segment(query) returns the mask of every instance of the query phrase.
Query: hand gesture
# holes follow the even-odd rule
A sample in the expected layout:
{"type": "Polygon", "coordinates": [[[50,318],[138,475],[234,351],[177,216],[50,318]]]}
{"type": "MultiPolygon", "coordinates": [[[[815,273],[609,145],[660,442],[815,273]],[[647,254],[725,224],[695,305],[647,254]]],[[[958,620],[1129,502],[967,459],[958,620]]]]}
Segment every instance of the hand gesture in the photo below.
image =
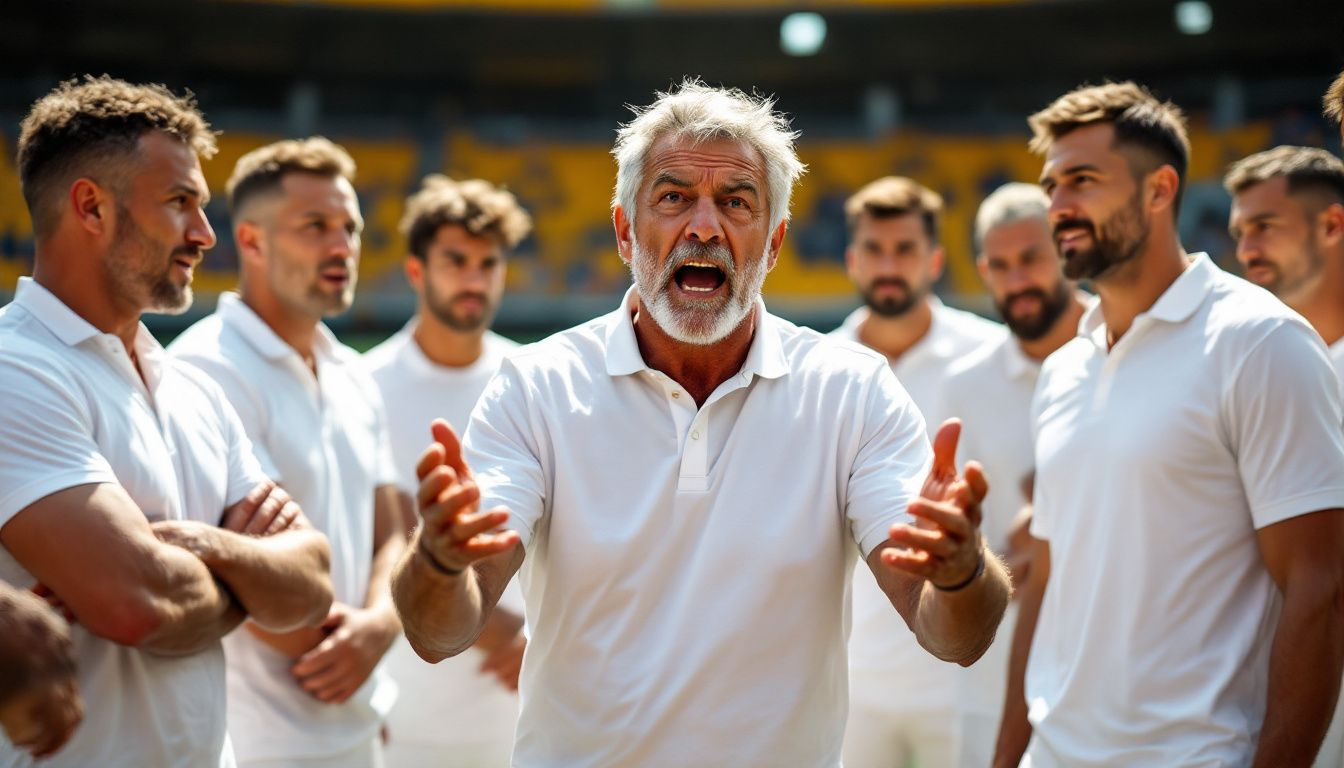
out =
{"type": "Polygon", "coordinates": [[[397,626],[378,609],[358,609],[339,603],[334,603],[328,616],[319,629],[326,633],[326,639],[298,658],[291,670],[300,686],[317,700],[334,704],[344,702],[362,686],[397,636],[397,626]]]}
{"type": "Polygon", "coordinates": [[[970,583],[983,567],[983,544],[980,531],[981,515],[980,505],[987,493],[988,485],[980,466],[974,462],[968,462],[964,474],[958,476],[955,459],[961,426],[959,420],[951,419],[942,424],[933,441],[933,464],[919,497],[909,504],[908,511],[915,519],[915,525],[900,523],[891,526],[888,546],[881,554],[882,563],[893,569],[922,578],[943,589],[955,589],[970,583]]]}
{"type": "Polygon", "coordinates": [[[286,491],[268,479],[260,483],[241,500],[225,510],[222,516],[220,527],[236,533],[255,536],[269,536],[294,527],[306,527],[308,524],[299,507],[288,495],[286,491]]]}
{"type": "Polygon", "coordinates": [[[441,571],[451,573],[464,571],[472,562],[510,550],[520,541],[517,532],[510,530],[491,532],[508,521],[508,512],[502,508],[480,511],[480,493],[462,456],[460,441],[446,421],[437,418],[430,427],[435,441],[424,452],[416,468],[420,484],[417,496],[417,506],[422,522],[418,537],[419,552],[441,571]]]}

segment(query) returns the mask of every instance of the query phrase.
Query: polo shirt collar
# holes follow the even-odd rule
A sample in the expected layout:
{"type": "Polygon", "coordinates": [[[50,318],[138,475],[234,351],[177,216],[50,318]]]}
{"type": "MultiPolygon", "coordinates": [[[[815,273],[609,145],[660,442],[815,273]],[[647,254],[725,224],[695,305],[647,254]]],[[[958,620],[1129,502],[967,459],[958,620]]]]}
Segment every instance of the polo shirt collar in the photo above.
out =
{"type": "MultiPolygon", "coordinates": [[[[618,310],[608,315],[606,323],[606,372],[612,376],[630,375],[649,369],[638,348],[631,311],[637,290],[633,285],[626,293],[618,310]]],[[[788,365],[784,352],[777,319],[768,313],[762,298],[758,297],[755,304],[757,325],[747,356],[738,375],[748,377],[754,375],[769,379],[778,378],[788,373],[788,365]]]]}
{"type": "Polygon", "coordinates": [[[1018,379],[1038,376],[1041,368],[1041,363],[1031,358],[1022,350],[1021,345],[1017,338],[1009,333],[1004,341],[1006,372],[1011,379],[1018,379]]]}
{"type": "MultiPolygon", "coordinates": [[[[216,311],[224,324],[237,330],[247,342],[265,358],[274,361],[299,354],[287,343],[248,306],[243,302],[237,293],[226,292],[220,294],[216,311]]],[[[318,323],[314,340],[314,355],[326,362],[340,362],[340,358],[334,354],[336,339],[324,324],[318,323]]]]}
{"type": "MultiPolygon", "coordinates": [[[[932,292],[925,298],[931,310],[931,320],[927,332],[900,356],[896,361],[896,365],[917,363],[925,357],[944,358],[955,355],[957,351],[957,340],[951,333],[944,315],[945,305],[937,295],[932,292]]],[[[847,316],[841,326],[849,340],[859,341],[859,329],[872,315],[872,311],[867,305],[862,305],[847,316]]]]}
{"type": "MultiPolygon", "coordinates": [[[[1180,323],[1190,318],[1206,299],[1219,269],[1204,252],[1192,254],[1192,262],[1159,297],[1153,305],[1138,316],[1168,323],[1180,323]]],[[[1102,349],[1107,349],[1105,321],[1099,300],[1092,303],[1080,320],[1079,335],[1087,338],[1102,349]]]]}
{"type": "Polygon", "coordinates": [[[30,277],[20,277],[15,293],[14,304],[23,307],[35,317],[63,343],[69,346],[76,346],[91,338],[104,334],[71,309],[50,291],[30,277]]]}

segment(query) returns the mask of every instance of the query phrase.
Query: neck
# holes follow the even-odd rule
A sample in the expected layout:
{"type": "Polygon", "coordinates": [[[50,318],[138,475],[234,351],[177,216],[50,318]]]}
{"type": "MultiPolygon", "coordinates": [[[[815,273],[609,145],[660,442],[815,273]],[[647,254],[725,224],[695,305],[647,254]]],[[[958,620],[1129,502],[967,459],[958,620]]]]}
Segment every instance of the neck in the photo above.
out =
{"type": "Polygon", "coordinates": [[[1107,325],[1110,346],[1114,345],[1129,329],[1138,315],[1150,309],[1157,300],[1183,273],[1190,261],[1173,231],[1162,237],[1154,236],[1144,250],[1128,263],[1122,265],[1114,273],[1093,281],[1100,299],[1100,308],[1107,325]]]}
{"type": "Polygon", "coordinates": [[[1085,310],[1085,299],[1083,294],[1074,291],[1067,306],[1045,335],[1035,340],[1018,340],[1019,346],[1028,357],[1039,362],[1043,360],[1076,336],[1079,323],[1085,310]]]}
{"type": "Polygon", "coordinates": [[[1309,322],[1328,346],[1344,338],[1344,252],[1326,254],[1318,286],[1300,301],[1285,302],[1309,322]]]}
{"type": "Polygon", "coordinates": [[[933,307],[927,299],[918,302],[908,311],[901,315],[893,317],[882,316],[870,310],[858,329],[858,340],[865,345],[883,354],[893,363],[928,334],[933,320],[933,307]]]}
{"type": "Polygon", "coordinates": [[[89,243],[75,248],[61,242],[59,237],[36,246],[33,280],[55,296],[74,312],[101,332],[119,336],[129,353],[133,353],[133,347],[143,309],[124,297],[118,296],[106,279],[103,261],[106,256],[89,243]]]}
{"type": "Polygon", "coordinates": [[[757,308],[753,307],[743,322],[724,339],[709,345],[688,344],[672,338],[644,311],[636,296],[633,312],[635,335],[641,355],[648,366],[663,373],[685,388],[698,405],[703,405],[718,386],[740,371],[750,349],[756,326],[759,321],[757,308]]]}
{"type": "Polygon", "coordinates": [[[281,339],[298,353],[311,368],[315,362],[313,346],[317,331],[318,318],[295,312],[286,306],[273,294],[261,291],[248,290],[245,282],[240,291],[241,300],[266,323],[281,339]]]}
{"type": "Polygon", "coordinates": [[[422,307],[412,334],[413,339],[427,359],[437,365],[452,368],[461,368],[469,366],[477,361],[484,352],[484,330],[463,332],[452,329],[437,320],[433,315],[422,307]]]}

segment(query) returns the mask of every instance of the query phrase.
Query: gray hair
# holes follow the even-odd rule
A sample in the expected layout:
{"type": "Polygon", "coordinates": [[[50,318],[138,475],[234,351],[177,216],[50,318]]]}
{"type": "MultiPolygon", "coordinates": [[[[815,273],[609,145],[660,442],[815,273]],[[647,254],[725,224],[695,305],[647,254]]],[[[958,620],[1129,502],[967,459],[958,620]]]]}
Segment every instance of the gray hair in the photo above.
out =
{"type": "Polygon", "coordinates": [[[637,194],[643,180],[646,159],[650,148],[663,137],[689,138],[696,143],[720,139],[745,142],[761,153],[766,167],[771,232],[788,217],[792,187],[806,169],[795,153],[794,142],[799,134],[792,131],[788,119],[773,109],[775,101],[769,97],[749,95],[738,89],[712,88],[696,78],[687,78],[673,92],[657,92],[655,101],[647,107],[628,106],[636,117],[619,128],[612,153],[617,163],[617,178],[612,205],[621,207],[630,223],[634,221],[637,194]]]}
{"type": "Polygon", "coordinates": [[[982,202],[976,215],[974,227],[974,244],[976,255],[980,254],[986,234],[992,229],[1024,220],[1037,219],[1048,222],[1049,198],[1038,185],[1016,182],[1010,182],[998,188],[982,202]]]}

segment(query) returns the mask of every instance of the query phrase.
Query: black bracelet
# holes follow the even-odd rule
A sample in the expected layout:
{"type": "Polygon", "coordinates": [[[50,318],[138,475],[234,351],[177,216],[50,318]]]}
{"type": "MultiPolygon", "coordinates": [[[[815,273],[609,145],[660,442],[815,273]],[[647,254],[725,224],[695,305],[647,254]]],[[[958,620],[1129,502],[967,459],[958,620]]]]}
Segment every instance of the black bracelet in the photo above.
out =
{"type": "Polygon", "coordinates": [[[424,544],[423,539],[420,539],[417,547],[418,553],[433,569],[446,576],[453,577],[459,576],[463,573],[465,569],[452,569],[441,564],[427,548],[424,544]]]}
{"type": "Polygon", "coordinates": [[[971,575],[961,582],[955,585],[946,587],[930,582],[937,590],[944,592],[956,592],[964,589],[969,586],[978,578],[983,574],[985,567],[985,559],[984,548],[981,546],[977,566],[971,575]]]}

